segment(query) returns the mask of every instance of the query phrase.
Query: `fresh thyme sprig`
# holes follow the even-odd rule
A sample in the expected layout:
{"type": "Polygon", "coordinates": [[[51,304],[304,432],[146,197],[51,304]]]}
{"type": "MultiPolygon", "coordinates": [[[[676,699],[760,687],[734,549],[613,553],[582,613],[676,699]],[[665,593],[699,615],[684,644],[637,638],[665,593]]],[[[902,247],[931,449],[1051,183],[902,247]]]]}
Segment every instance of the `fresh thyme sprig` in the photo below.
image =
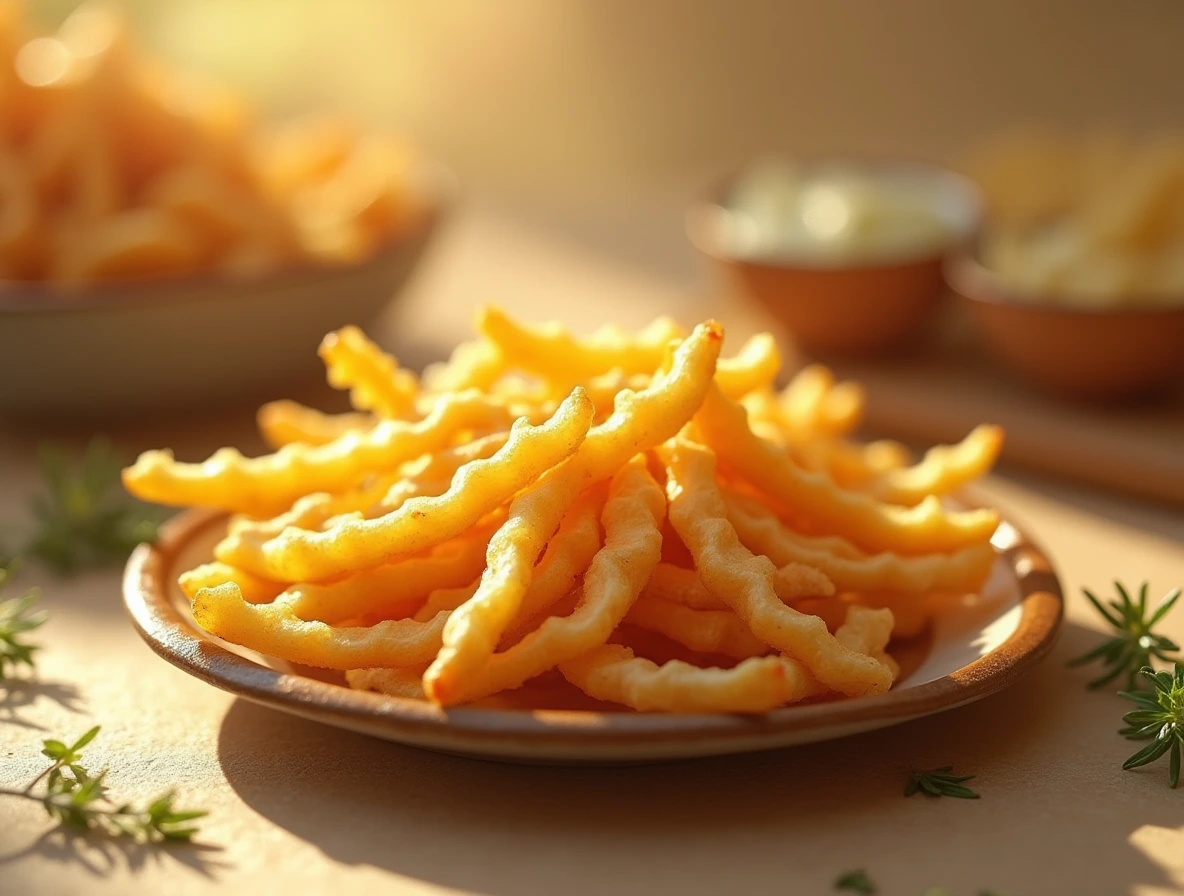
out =
{"type": "Polygon", "coordinates": [[[1133,691],[1139,687],[1139,671],[1152,663],[1153,658],[1171,663],[1176,659],[1173,655],[1181,648],[1168,637],[1154,633],[1153,628],[1165,618],[1180,597],[1182,591],[1177,588],[1167,594],[1148,616],[1147,598],[1148,584],[1143,582],[1136,602],[1120,582],[1114,582],[1120,598],[1105,605],[1087,589],[1083,589],[1085,596],[1118,633],[1088,652],[1070,661],[1069,666],[1077,666],[1101,660],[1106,672],[1089,683],[1088,687],[1095,689],[1106,685],[1125,673],[1127,677],[1127,689],[1133,691]]]}
{"type": "Polygon", "coordinates": [[[871,896],[877,892],[877,888],[863,869],[842,873],[834,882],[833,889],[837,891],[843,890],[871,896]]]}
{"type": "Polygon", "coordinates": [[[143,843],[190,841],[198,829],[192,822],[208,814],[200,810],[177,810],[174,806],[175,794],[170,790],[141,808],[129,803],[115,803],[109,797],[104,782],[107,770],[92,776],[81,764],[81,750],[98,735],[100,728],[95,726],[69,745],[59,739],[43,740],[43,753],[53,763],[22,790],[0,790],[1,795],[40,801],[49,816],[62,826],[102,832],[112,837],[127,837],[143,843]]]}
{"type": "Polygon", "coordinates": [[[1179,784],[1184,747],[1184,663],[1176,662],[1173,671],[1155,671],[1149,667],[1143,668],[1139,673],[1152,684],[1152,691],[1123,691],[1120,695],[1134,702],[1137,708],[1125,714],[1123,721],[1128,725],[1118,733],[1130,739],[1152,739],[1151,743],[1128,758],[1123,764],[1124,769],[1129,770],[1149,764],[1161,758],[1165,753],[1169,754],[1169,786],[1174,789],[1179,784]]]}
{"type": "Polygon", "coordinates": [[[967,781],[973,779],[975,775],[954,775],[952,765],[932,770],[912,772],[904,791],[904,796],[908,797],[921,792],[933,797],[947,796],[964,799],[979,799],[980,795],[963,784],[967,781]]]}
{"type": "MultiPolygon", "coordinates": [[[[22,664],[32,670],[35,666],[34,653],[40,646],[27,642],[25,635],[43,625],[48,617],[47,613],[34,609],[40,597],[38,590],[32,590],[21,597],[0,601],[0,681],[4,680],[22,664]]],[[[0,589],[4,585],[10,573],[9,568],[0,567],[0,589]]]]}
{"type": "Polygon", "coordinates": [[[60,574],[71,575],[84,568],[121,560],[139,543],[155,541],[158,527],[165,517],[162,509],[136,501],[122,489],[120,481],[121,460],[105,439],[97,438],[88,443],[79,464],[73,465],[66,451],[52,446],[43,446],[39,453],[40,468],[45,485],[44,492],[33,497],[30,504],[34,524],[18,546],[17,553],[35,557],[60,574]]]}

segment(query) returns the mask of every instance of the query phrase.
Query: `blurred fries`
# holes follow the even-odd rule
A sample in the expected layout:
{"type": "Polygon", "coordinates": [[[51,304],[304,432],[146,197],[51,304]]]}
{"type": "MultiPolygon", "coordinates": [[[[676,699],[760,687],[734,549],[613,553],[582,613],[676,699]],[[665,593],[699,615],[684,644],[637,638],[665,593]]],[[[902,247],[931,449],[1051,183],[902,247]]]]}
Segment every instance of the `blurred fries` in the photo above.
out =
{"type": "Polygon", "coordinates": [[[299,120],[276,130],[263,128],[240,97],[182,76],[136,54],[120,17],[108,6],[92,2],[79,7],[52,36],[30,34],[19,1],[2,0],[0,8],[0,162],[0,277],[23,280],[46,280],[66,287],[207,272],[233,277],[257,276],[300,263],[346,264],[362,261],[414,226],[426,210],[416,194],[416,156],[409,146],[394,140],[361,134],[346,124],[329,118],[299,120]]]}
{"type": "Polygon", "coordinates": [[[980,147],[966,162],[967,172],[979,182],[987,198],[992,220],[981,245],[981,261],[1004,281],[1034,299],[1091,307],[1109,307],[1133,303],[1174,304],[1184,301],[1184,181],[1184,133],[1164,133],[1136,140],[1105,132],[1073,140],[1065,135],[1032,132],[1008,135],[980,147]]]}

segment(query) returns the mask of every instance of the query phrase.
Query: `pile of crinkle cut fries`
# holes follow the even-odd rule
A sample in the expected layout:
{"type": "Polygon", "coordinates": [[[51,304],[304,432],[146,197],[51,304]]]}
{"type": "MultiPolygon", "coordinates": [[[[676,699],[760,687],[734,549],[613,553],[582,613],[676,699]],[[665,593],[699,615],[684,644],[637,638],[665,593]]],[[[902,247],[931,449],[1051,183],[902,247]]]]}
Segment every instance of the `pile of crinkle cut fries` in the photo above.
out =
{"type": "Polygon", "coordinates": [[[258,421],[276,453],[251,459],[228,447],[201,463],[178,463],[168,451],[147,451],[124,474],[127,489],[146,500],[232,512],[213,561],[181,575],[197,624],[216,636],[286,661],[343,670],[351,686],[443,705],[492,704],[529,682],[564,680],[598,701],[643,711],[758,713],[810,699],[881,694],[889,689],[900,669],[887,650],[890,639],[917,636],[951,599],[979,588],[993,565],[994,510],[953,508],[940,499],[989,470],[1001,447],[1000,429],[981,425],[957,445],[932,448],[915,466],[899,443],[852,441],[862,408],[862,390],[819,367],[805,368],[780,394],[772,388],[781,364],[773,337],[757,335],[731,357],[719,358],[724,331],[712,321],[685,331],[665,317],[633,334],[609,326],[580,339],[556,325],[526,328],[494,309],[478,315],[479,338],[417,377],[351,327],[327,335],[320,349],[332,386],[349,390],[355,413],[329,415],[286,401],[263,406],[258,421]]]}

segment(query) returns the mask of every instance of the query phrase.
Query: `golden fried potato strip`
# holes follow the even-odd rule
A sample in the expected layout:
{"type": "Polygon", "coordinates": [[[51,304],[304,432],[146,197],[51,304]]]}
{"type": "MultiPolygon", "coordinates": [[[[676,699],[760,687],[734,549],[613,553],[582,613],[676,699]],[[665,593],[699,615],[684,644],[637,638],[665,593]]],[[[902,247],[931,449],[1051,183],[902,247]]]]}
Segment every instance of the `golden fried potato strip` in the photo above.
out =
{"type": "Polygon", "coordinates": [[[881,693],[891,685],[892,675],[885,665],[841,646],[829,633],[821,618],[806,616],[783,604],[776,594],[773,584],[776,568],[769,558],[752,554],[742,544],[727,519],[725,502],[716,482],[716,458],[709,448],[678,438],[659,449],[667,468],[667,493],[672,524],[695,559],[696,568],[706,587],[724,600],[744,620],[757,637],[805,665],[818,680],[835,691],[851,696],[881,693]]]}
{"type": "Polygon", "coordinates": [[[781,357],[774,337],[768,333],[761,333],[750,338],[736,355],[730,358],[722,358],[718,361],[715,378],[718,385],[725,395],[738,400],[751,392],[770,388],[781,367],[781,357]]]}
{"type": "Polygon", "coordinates": [[[416,377],[411,371],[400,368],[395,358],[381,349],[354,326],[348,326],[324,336],[318,352],[326,367],[327,380],[335,389],[349,389],[351,403],[356,410],[372,412],[380,418],[405,419],[414,415],[419,385],[416,377]]]}
{"type": "Polygon", "coordinates": [[[989,542],[964,548],[954,552],[911,556],[902,556],[889,552],[867,555],[841,536],[816,537],[799,534],[780,521],[775,513],[757,500],[728,493],[725,498],[728,516],[744,545],[754,552],[768,557],[779,566],[794,563],[806,564],[823,572],[839,589],[857,591],[889,590],[912,593],[923,593],[936,590],[975,591],[985,580],[995,560],[994,551],[989,542]]]}
{"type": "Polygon", "coordinates": [[[508,366],[506,359],[496,345],[481,340],[458,344],[447,362],[432,364],[425,368],[421,382],[424,390],[430,394],[439,395],[470,389],[489,391],[508,366]]]}
{"type": "MultiPolygon", "coordinates": [[[[661,524],[665,516],[665,496],[647,469],[644,455],[636,455],[613,478],[602,516],[605,533],[605,545],[596,553],[583,579],[583,597],[570,617],[548,617],[539,628],[503,653],[494,654],[471,675],[457,680],[433,672],[440,662],[438,657],[425,673],[424,688],[430,699],[445,705],[453,705],[512,688],[568,659],[606,642],[633,603],[661,556],[661,524]]],[[[454,620],[473,604],[472,600],[457,610],[454,620]]]]}
{"type": "Polygon", "coordinates": [[[478,330],[519,368],[562,384],[583,383],[607,372],[618,370],[626,375],[654,373],[661,365],[669,343],[682,335],[680,329],[672,319],[662,316],[632,336],[607,329],[580,340],[557,324],[528,328],[515,322],[498,309],[486,308],[479,313],[477,324],[478,330]]]}
{"type": "Polygon", "coordinates": [[[459,535],[579,448],[588,432],[594,410],[586,394],[578,387],[549,421],[537,427],[517,420],[505,445],[489,459],[473,461],[460,469],[443,495],[411,498],[396,510],[372,520],[348,518],[329,531],[317,532],[289,527],[273,538],[261,538],[248,532],[231,532],[215,549],[216,558],[262,575],[285,581],[319,581],[387,561],[391,557],[418,551],[459,535]]]}
{"type": "Polygon", "coordinates": [[[802,470],[774,445],[757,437],[748,426],[744,409],[715,388],[711,388],[694,420],[706,443],[738,474],[782,505],[801,515],[824,532],[843,533],[868,550],[889,550],[904,554],[932,553],[988,542],[998,523],[998,514],[990,509],[956,512],[944,510],[938,498],[931,496],[912,507],[880,504],[867,494],[840,490],[828,477],[802,470]]]}
{"type": "Polygon", "coordinates": [[[864,390],[856,383],[848,381],[836,383],[832,372],[821,364],[812,364],[801,369],[776,399],[776,407],[780,422],[792,439],[800,441],[816,437],[844,435],[857,428],[861,420],[864,402],[864,390]]]}
{"type": "Polygon", "coordinates": [[[352,626],[334,627],[323,622],[301,620],[292,607],[293,599],[281,599],[265,604],[248,604],[236,583],[227,583],[200,589],[193,600],[194,619],[208,632],[223,639],[280,659],[312,666],[342,669],[406,665],[430,660],[438,651],[447,611],[442,611],[430,621],[422,622],[413,619],[385,620],[370,626],[352,626]]]}
{"type": "Polygon", "coordinates": [[[697,667],[674,659],[661,665],[635,655],[628,647],[607,643],[559,665],[566,679],[593,698],[623,705],[642,712],[713,713],[764,713],[793,700],[812,696],[817,689],[801,665],[791,666],[779,656],[749,658],[730,669],[697,667]],[[798,675],[794,682],[787,681],[786,667],[794,668],[798,675]]]}
{"type": "Polygon", "coordinates": [[[440,400],[431,414],[417,423],[385,420],[366,432],[349,431],[331,443],[317,446],[290,444],[269,455],[248,459],[232,448],[222,448],[201,464],[177,463],[169,451],[147,451],[122,473],[125,487],[140,499],[166,504],[211,507],[263,516],[285,509],[302,496],[315,491],[336,492],[354,485],[369,472],[385,470],[429,452],[444,448],[459,432],[509,423],[509,415],[505,408],[473,390],[440,400]]]}
{"type": "Polygon", "coordinates": [[[600,519],[606,497],[604,489],[595,487],[582,495],[568,511],[533,572],[531,584],[524,597],[518,615],[503,637],[503,645],[516,643],[527,633],[535,628],[541,616],[553,607],[557,601],[578,587],[590,564],[603,543],[600,519]]]}
{"type": "Polygon", "coordinates": [[[425,556],[412,556],[364,569],[325,584],[304,583],[291,586],[282,594],[294,613],[301,619],[318,620],[335,625],[353,619],[382,618],[395,619],[412,615],[438,590],[463,587],[478,578],[483,570],[486,545],[497,524],[492,522],[475,528],[461,537],[437,545],[425,556]]]}
{"type": "Polygon", "coordinates": [[[259,577],[233,566],[215,561],[201,565],[180,575],[179,584],[186,597],[192,601],[199,590],[232,581],[238,586],[245,600],[251,603],[266,603],[275,599],[284,589],[283,584],[259,577]]]}
{"type": "Polygon", "coordinates": [[[633,457],[674,435],[690,418],[712,380],[723,332],[716,323],[699,325],[677,349],[670,372],[656,378],[650,387],[638,393],[623,392],[618,396],[615,413],[606,421],[592,428],[576,454],[513,500],[507,522],[491,540],[485,573],[479,592],[452,617],[445,635],[445,647],[425,674],[425,689],[435,701],[448,705],[464,680],[471,678],[492,653],[520,608],[523,596],[530,584],[532,567],[575,497],[587,487],[613,475],[633,457]]]}
{"type": "Polygon", "coordinates": [[[861,443],[833,437],[820,437],[801,442],[785,442],[779,435],[775,441],[786,446],[795,462],[804,469],[828,475],[837,485],[845,489],[866,490],[869,483],[894,470],[906,467],[911,463],[910,453],[904,444],[890,440],[880,440],[868,443],[861,443]]]}
{"type": "Polygon", "coordinates": [[[262,405],[257,412],[257,425],[267,444],[275,450],[285,445],[298,442],[308,445],[321,445],[334,441],[350,431],[370,430],[377,423],[373,415],[358,413],[328,414],[289,400],[277,400],[262,405]]]}
{"type": "MultiPolygon", "coordinates": [[[[567,679],[593,698],[625,705],[639,711],[684,712],[730,712],[759,713],[826,693],[826,689],[815,680],[798,661],[782,656],[747,658],[732,669],[701,668],[676,660],[660,665],[633,655],[633,651],[619,645],[605,645],[559,666],[567,679]]],[[[845,648],[860,654],[872,655],[895,673],[896,663],[883,652],[893,628],[891,613],[852,606],[847,619],[834,636],[845,648]]]]}
{"type": "Polygon", "coordinates": [[[642,594],[630,608],[623,621],[662,635],[695,651],[717,654],[741,659],[765,655],[771,652],[771,648],[753,634],[747,625],[731,610],[694,609],[683,604],[642,594]]]}
{"type": "MultiPolygon", "coordinates": [[[[730,608],[727,603],[707,589],[696,571],[664,562],[658,564],[642,592],[642,596],[675,603],[697,610],[724,610],[730,608]]],[[[784,575],[773,581],[778,594],[783,601],[790,602],[804,595],[829,595],[834,593],[834,585],[822,572],[807,566],[792,563],[784,575]]]]}
{"type": "Polygon", "coordinates": [[[914,466],[884,471],[867,485],[867,491],[878,499],[895,504],[914,505],[930,495],[947,495],[987,473],[994,464],[1002,448],[1004,435],[1001,427],[981,424],[956,445],[941,445],[930,448],[920,462],[914,466]]]}
{"type": "Polygon", "coordinates": [[[404,668],[378,668],[347,670],[346,675],[347,682],[352,689],[373,691],[397,698],[425,700],[422,684],[422,676],[426,665],[421,664],[404,668]]]}
{"type": "Polygon", "coordinates": [[[412,497],[440,495],[447,490],[456,471],[467,463],[489,457],[502,447],[509,437],[509,432],[501,432],[465,443],[413,461],[392,472],[375,475],[363,485],[337,494],[319,492],[301,498],[285,513],[266,520],[236,518],[231,521],[229,532],[242,534],[251,533],[251,538],[262,539],[278,536],[288,527],[320,531],[342,521],[343,517],[354,514],[370,519],[396,510],[412,497]]]}

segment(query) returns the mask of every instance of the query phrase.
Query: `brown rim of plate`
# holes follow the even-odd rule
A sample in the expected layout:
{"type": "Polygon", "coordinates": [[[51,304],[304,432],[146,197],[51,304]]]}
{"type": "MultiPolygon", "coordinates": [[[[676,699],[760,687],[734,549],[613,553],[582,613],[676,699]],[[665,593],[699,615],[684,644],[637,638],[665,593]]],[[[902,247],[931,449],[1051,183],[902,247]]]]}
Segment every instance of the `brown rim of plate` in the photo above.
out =
{"type": "Polygon", "coordinates": [[[947,284],[954,292],[971,301],[1085,318],[1110,318],[1121,316],[1165,317],[1179,315],[1184,308],[1184,298],[1170,302],[1135,294],[1123,296],[1122,303],[1107,307],[1083,307],[1058,301],[1048,301],[1047,294],[1030,291],[1008,284],[994,271],[986,266],[979,260],[976,246],[972,244],[961,248],[947,257],[943,264],[943,273],[947,284]]]}
{"type": "Polygon", "coordinates": [[[941,679],[875,696],[778,709],[764,715],[608,713],[558,710],[443,709],[425,702],[357,690],[264,666],[228,650],[185,619],[170,596],[168,577],[182,548],[203,531],[225,523],[226,513],[191,509],[167,522],[156,545],[139,545],[128,560],[123,585],[125,604],[139,633],[154,651],[174,665],[212,685],[257,703],[282,707],[308,717],[334,716],[343,723],[371,724],[385,720],[402,731],[448,731],[543,744],[647,743],[690,735],[723,740],[806,730],[823,724],[827,727],[909,719],[970,702],[1001,690],[1026,673],[1050,651],[1060,626],[1064,604],[1058,578],[1045,554],[1009,522],[1002,521],[995,537],[1006,543],[996,546],[1012,568],[1021,592],[1021,617],[1016,630],[1000,647],[941,679]]]}
{"type": "MultiPolygon", "coordinates": [[[[209,301],[211,290],[254,288],[282,288],[293,284],[334,279],[344,273],[382,267],[409,247],[427,239],[447,215],[457,192],[456,177],[449,168],[430,160],[424,167],[425,175],[434,179],[421,219],[407,230],[395,235],[370,256],[358,262],[338,264],[301,260],[278,271],[251,278],[235,279],[219,273],[206,271],[180,276],[144,277],[110,282],[73,292],[43,281],[22,281],[0,280],[0,313],[27,316],[49,316],[75,313],[79,311],[113,310],[128,307],[174,304],[180,301],[209,301]]],[[[236,293],[231,298],[237,302],[244,298],[236,293]]]]}

